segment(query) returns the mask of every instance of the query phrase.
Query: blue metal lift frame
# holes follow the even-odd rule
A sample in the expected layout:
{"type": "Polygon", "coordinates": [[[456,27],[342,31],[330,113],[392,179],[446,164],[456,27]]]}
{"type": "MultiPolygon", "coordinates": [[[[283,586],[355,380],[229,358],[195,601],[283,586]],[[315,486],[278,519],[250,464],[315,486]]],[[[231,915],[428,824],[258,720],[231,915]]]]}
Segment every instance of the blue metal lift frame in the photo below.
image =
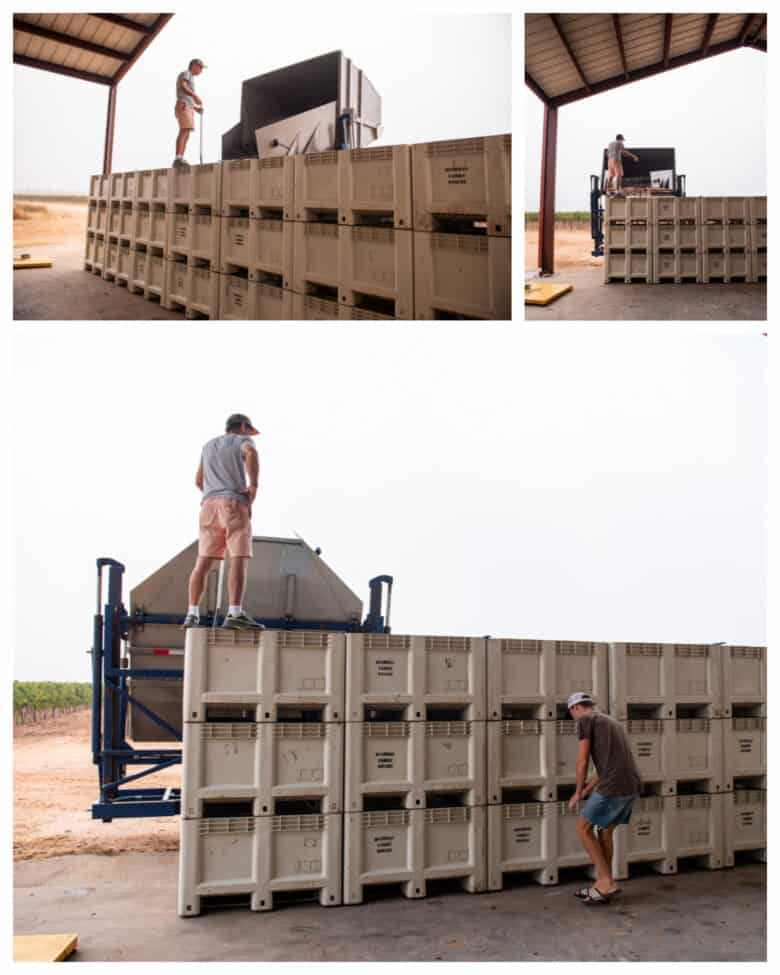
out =
{"type": "MultiPolygon", "coordinates": [[[[97,606],[93,621],[92,676],[92,757],[98,769],[100,797],[92,806],[92,818],[110,822],[115,818],[160,817],[180,814],[180,790],[175,788],[123,788],[149,775],[181,763],[181,748],[143,749],[132,746],[125,738],[128,705],[132,704],[180,743],[182,739],[176,729],[130,694],[128,679],[183,680],[184,671],[122,667],[121,645],[134,625],[149,623],[182,624],[184,615],[128,613],[122,601],[124,564],[110,558],[97,558],[97,606]],[[127,766],[141,766],[142,770],[127,775],[127,766]],[[107,574],[106,602],[103,603],[104,570],[107,574]]],[[[370,609],[363,624],[340,621],[308,621],[289,618],[260,620],[267,628],[389,633],[390,606],[393,578],[387,574],[370,579],[370,609]],[[386,614],[382,614],[383,585],[387,586],[386,614]]],[[[214,616],[202,617],[203,625],[210,626],[214,623],[214,616]]],[[[223,619],[218,614],[217,625],[223,619]]]]}

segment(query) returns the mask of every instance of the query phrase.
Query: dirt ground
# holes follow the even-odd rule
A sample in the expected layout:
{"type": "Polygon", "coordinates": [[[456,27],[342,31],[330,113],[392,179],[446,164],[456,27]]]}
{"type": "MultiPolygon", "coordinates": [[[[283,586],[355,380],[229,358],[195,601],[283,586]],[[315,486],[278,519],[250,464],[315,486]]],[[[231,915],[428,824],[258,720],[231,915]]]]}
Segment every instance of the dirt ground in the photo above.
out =
{"type": "MultiPolygon", "coordinates": [[[[99,797],[97,768],[92,764],[91,743],[91,711],[87,709],[43,722],[14,727],[14,817],[13,844],[15,860],[36,859],[79,853],[114,855],[127,852],[173,851],[178,849],[178,817],[120,820],[107,824],[91,819],[91,806],[99,797]]],[[[148,787],[180,786],[180,767],[141,780],[139,784],[148,787]]]]}
{"type": "Polygon", "coordinates": [[[55,244],[73,243],[83,247],[85,239],[87,218],[87,203],[51,202],[45,198],[31,198],[15,197],[13,207],[14,255],[23,248],[55,244]]]}
{"type": "MultiPolygon", "coordinates": [[[[588,226],[577,230],[556,226],[555,233],[555,270],[577,267],[603,267],[603,259],[591,257],[593,242],[588,226]]],[[[538,224],[531,224],[525,230],[525,273],[535,272],[538,267],[538,224]]]]}

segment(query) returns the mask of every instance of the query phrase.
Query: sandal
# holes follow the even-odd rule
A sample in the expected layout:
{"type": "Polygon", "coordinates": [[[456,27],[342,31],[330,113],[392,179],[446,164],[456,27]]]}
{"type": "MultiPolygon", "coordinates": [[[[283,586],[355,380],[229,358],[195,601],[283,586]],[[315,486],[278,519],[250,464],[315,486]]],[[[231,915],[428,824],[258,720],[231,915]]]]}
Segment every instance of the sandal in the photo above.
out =
{"type": "Polygon", "coordinates": [[[587,893],[587,894],[582,900],[583,904],[590,906],[592,905],[607,904],[611,901],[612,894],[606,894],[600,891],[595,887],[589,887],[587,893]]]}
{"type": "MultiPolygon", "coordinates": [[[[584,900],[588,898],[590,889],[589,885],[576,890],[573,895],[579,899],[584,900]]],[[[617,887],[608,894],[602,894],[603,897],[613,897],[622,892],[622,887],[617,887]]]]}

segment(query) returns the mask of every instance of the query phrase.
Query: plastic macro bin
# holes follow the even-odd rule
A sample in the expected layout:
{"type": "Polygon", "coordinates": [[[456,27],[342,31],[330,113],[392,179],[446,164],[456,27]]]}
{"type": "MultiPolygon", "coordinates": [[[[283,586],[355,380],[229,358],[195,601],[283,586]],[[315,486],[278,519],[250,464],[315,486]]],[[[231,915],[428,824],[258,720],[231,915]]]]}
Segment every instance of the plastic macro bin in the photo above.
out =
{"type": "Polygon", "coordinates": [[[424,852],[424,838],[419,817],[415,810],[405,809],[344,813],[344,888],[343,899],[345,904],[357,904],[363,901],[365,887],[384,884],[400,884],[404,896],[411,898],[426,896],[422,871],[424,852]]]}
{"type": "Polygon", "coordinates": [[[420,636],[366,633],[347,635],[346,702],[348,721],[361,721],[367,705],[394,706],[405,709],[406,713],[398,716],[411,720],[425,720],[427,707],[433,705],[460,708],[462,720],[481,721],[485,716],[485,640],[477,638],[440,636],[420,636]]]}
{"type": "Polygon", "coordinates": [[[151,207],[147,204],[136,206],[133,210],[131,243],[135,245],[140,245],[148,246],[150,242],[151,222],[151,207]]]}
{"type": "Polygon", "coordinates": [[[256,159],[244,158],[246,159],[224,160],[221,165],[221,201],[222,215],[228,214],[236,208],[249,209],[252,205],[258,163],[256,159]]]}
{"type": "Polygon", "coordinates": [[[181,820],[180,834],[178,913],[182,917],[200,914],[201,897],[250,895],[250,906],[253,911],[272,910],[274,892],[320,890],[319,901],[324,907],[341,904],[341,856],[342,814],[311,814],[181,820]]]}
{"type": "Polygon", "coordinates": [[[733,866],[735,852],[750,852],[755,854],[757,859],[766,861],[767,831],[767,816],[766,789],[740,789],[722,796],[724,808],[725,858],[727,866],[733,866]]]}
{"type": "Polygon", "coordinates": [[[117,238],[109,237],[105,249],[105,255],[103,271],[103,277],[113,281],[118,269],[118,242],[117,238]]]}
{"type": "Polygon", "coordinates": [[[558,704],[564,704],[573,691],[587,692],[603,710],[607,709],[608,644],[599,642],[536,640],[494,638],[487,641],[488,699],[488,718],[502,719],[504,707],[512,705],[536,705],[540,712],[535,717],[556,719],[558,704]]]}
{"type": "Polygon", "coordinates": [[[699,197],[653,196],[651,200],[650,216],[656,225],[671,221],[676,224],[683,222],[696,224],[700,223],[699,204],[699,197]]]}
{"type": "Polygon", "coordinates": [[[188,318],[206,317],[217,320],[219,307],[219,280],[221,276],[216,271],[211,271],[207,265],[192,265],[190,269],[190,299],[185,313],[188,318]]]}
{"type": "Polygon", "coordinates": [[[256,160],[255,177],[251,198],[251,216],[256,218],[262,215],[264,211],[281,209],[284,220],[293,220],[295,203],[294,198],[295,172],[294,157],[272,157],[256,160]]]}
{"type": "Polygon", "coordinates": [[[143,293],[146,283],[146,271],[148,252],[145,245],[131,244],[130,267],[130,272],[127,283],[128,291],[132,293],[143,293]]]}
{"type": "Polygon", "coordinates": [[[695,795],[679,795],[674,798],[674,858],[695,857],[700,865],[710,869],[722,869],[725,865],[724,801],[726,797],[722,795],[693,794],[695,795]]]}
{"type": "Polygon", "coordinates": [[[321,211],[337,211],[339,204],[339,151],[331,151],[302,154],[294,156],[294,168],[295,220],[300,221],[309,220],[313,213],[321,211]]]}
{"type": "Polygon", "coordinates": [[[395,316],[384,314],[364,308],[345,305],[341,305],[339,309],[339,320],[367,321],[391,321],[395,320],[395,316]]]}
{"type": "Polygon", "coordinates": [[[557,721],[523,720],[487,721],[487,785],[488,803],[493,804],[502,803],[502,789],[528,788],[540,790],[539,800],[550,800],[555,797],[556,765],[556,747],[555,734],[557,721]]]}
{"type": "Polygon", "coordinates": [[[165,250],[167,246],[169,219],[171,215],[162,205],[157,205],[153,204],[150,208],[149,215],[149,232],[148,243],[150,246],[165,250]]]}
{"type": "Polygon", "coordinates": [[[209,269],[213,271],[219,271],[221,218],[213,212],[196,212],[189,214],[190,238],[190,253],[193,258],[208,262],[209,269]]]}
{"type": "Polygon", "coordinates": [[[430,233],[414,231],[415,273],[415,319],[426,320],[456,316],[485,320],[511,320],[511,238],[447,233],[430,233]]]}
{"type": "Polygon", "coordinates": [[[323,721],[343,721],[344,706],[344,634],[321,631],[295,630],[233,631],[220,629],[192,628],[187,631],[185,646],[184,717],[187,722],[208,720],[209,704],[254,704],[258,721],[276,721],[279,706],[304,706],[320,709],[323,721]]]}
{"type": "Polygon", "coordinates": [[[414,194],[414,230],[428,232],[437,230],[437,218],[467,216],[485,219],[489,236],[511,236],[511,134],[423,143],[412,146],[412,163],[414,194]]]}
{"type": "Polygon", "coordinates": [[[282,278],[283,287],[292,288],[293,266],[293,252],[294,236],[292,223],[278,219],[251,219],[249,225],[249,263],[250,277],[255,281],[260,273],[277,275],[282,278]]]}
{"type": "Polygon", "coordinates": [[[131,203],[123,203],[120,208],[118,233],[120,241],[124,241],[128,244],[132,242],[134,227],[134,211],[131,203]]]}
{"type": "Polygon", "coordinates": [[[248,271],[250,266],[250,219],[247,214],[247,217],[223,216],[220,221],[221,228],[220,247],[220,269],[223,274],[229,274],[239,269],[248,271]]]}
{"type": "Polygon", "coordinates": [[[161,304],[165,303],[166,266],[167,262],[164,255],[164,251],[160,248],[150,247],[147,257],[146,278],[144,297],[148,300],[154,297],[158,298],[161,304]]]}
{"type": "Polygon", "coordinates": [[[628,706],[633,705],[653,705],[665,709],[661,717],[676,718],[675,705],[680,704],[710,705],[711,717],[721,716],[722,698],[722,647],[710,645],[623,643],[610,644],[609,656],[610,668],[610,711],[615,718],[622,720],[628,718],[628,706]]]}
{"type": "Polygon", "coordinates": [[[122,191],[126,174],[124,173],[110,173],[108,179],[109,179],[108,198],[111,201],[120,201],[123,195],[122,191]]]}
{"type": "Polygon", "coordinates": [[[627,249],[623,251],[609,250],[605,252],[604,265],[604,278],[605,284],[615,280],[627,283],[633,283],[638,281],[644,283],[651,283],[653,275],[653,252],[649,250],[642,252],[627,249]]]}
{"type": "Polygon", "coordinates": [[[620,221],[629,222],[633,220],[648,221],[652,220],[651,205],[651,197],[614,197],[606,197],[604,218],[606,222],[613,221],[620,221]]]}
{"type": "Polygon", "coordinates": [[[182,205],[208,207],[215,213],[220,213],[222,190],[221,162],[193,166],[172,168],[169,173],[168,184],[168,206],[182,205]]]}
{"type": "Polygon", "coordinates": [[[417,828],[422,828],[424,857],[423,866],[423,881],[437,879],[460,879],[462,888],[471,894],[486,890],[486,837],[485,806],[457,806],[450,807],[411,810],[411,817],[417,828]]]}
{"type": "Polygon", "coordinates": [[[305,294],[308,286],[315,285],[338,288],[340,281],[340,250],[339,243],[340,229],[337,224],[312,222],[306,223],[294,223],[294,239],[293,290],[300,294],[305,294]]]}
{"type": "Polygon", "coordinates": [[[129,278],[131,270],[131,258],[132,252],[129,242],[120,237],[117,254],[116,273],[115,278],[117,282],[122,282],[126,284],[129,278]]]}
{"type": "Polygon", "coordinates": [[[193,219],[188,209],[179,209],[169,212],[167,223],[167,238],[166,245],[169,257],[172,252],[180,255],[189,256],[192,249],[192,223],[193,219]]]}
{"type": "Polygon", "coordinates": [[[532,803],[495,804],[486,810],[487,824],[487,890],[503,890],[505,874],[518,873],[528,873],[537,882],[544,885],[555,884],[559,880],[555,854],[557,822],[555,803],[532,803]]]}
{"type": "Polygon", "coordinates": [[[295,293],[293,297],[293,320],[314,320],[337,321],[341,315],[338,301],[319,298],[312,295],[306,295],[295,293]]]}
{"type": "Polygon", "coordinates": [[[118,236],[120,224],[121,205],[119,200],[115,201],[109,202],[108,211],[107,230],[110,235],[118,236]]]}
{"type": "Polygon", "coordinates": [[[89,194],[89,198],[108,200],[109,192],[109,174],[97,174],[90,177],[89,194]]]}
{"type": "Polygon", "coordinates": [[[218,316],[220,320],[255,320],[255,292],[247,276],[239,274],[223,274],[219,274],[219,309],[218,316]]]}
{"type": "Polygon", "coordinates": [[[663,874],[673,874],[677,871],[675,835],[674,826],[677,796],[652,795],[639,798],[635,801],[630,822],[625,826],[615,829],[613,836],[614,853],[613,862],[613,875],[615,879],[628,879],[631,863],[641,862],[649,863],[656,872],[663,874]]]}
{"type": "Polygon", "coordinates": [[[677,223],[671,224],[658,224],[653,227],[653,245],[656,255],[661,251],[672,249],[676,251],[680,249],[697,252],[701,252],[701,225],[695,224],[677,223]]]}
{"type": "Polygon", "coordinates": [[[192,819],[203,818],[204,802],[229,799],[252,800],[254,816],[271,814],[275,798],[319,798],[322,802],[321,813],[342,812],[344,724],[334,722],[233,722],[204,723],[184,722],[183,730],[182,816],[192,819]]]}
{"type": "Polygon", "coordinates": [[[250,279],[250,285],[255,293],[255,311],[257,320],[289,321],[295,318],[293,307],[294,296],[292,292],[263,282],[255,282],[250,279]]]}
{"type": "Polygon", "coordinates": [[[674,720],[674,752],[675,758],[674,773],[676,780],[707,780],[707,792],[720,793],[724,787],[724,773],[722,719],[698,718],[686,718],[674,720]]]}
{"type": "Polygon", "coordinates": [[[673,719],[632,719],[621,722],[628,737],[634,759],[643,781],[658,783],[663,794],[672,794],[676,793],[675,758],[675,723],[673,719]]]}
{"type": "MultiPolygon", "coordinates": [[[[653,257],[653,283],[661,283],[670,282],[679,284],[685,282],[701,283],[702,277],[702,254],[695,252],[682,252],[678,250],[671,252],[662,252],[656,251],[653,257]]],[[[690,228],[682,227],[677,229],[684,230],[688,229],[695,230],[699,228],[690,228]]]]}
{"type": "Polygon", "coordinates": [[[169,310],[178,310],[185,311],[190,298],[190,284],[189,265],[186,257],[179,259],[170,259],[165,261],[165,294],[164,307],[169,310]]]}
{"type": "Polygon", "coordinates": [[[702,224],[713,222],[731,223],[729,222],[750,223],[750,197],[700,197],[700,220],[702,224]]]}
{"type": "Polygon", "coordinates": [[[721,720],[724,740],[724,763],[726,788],[732,788],[734,777],[757,776],[765,775],[767,770],[766,747],[766,719],[762,717],[732,717],[721,720]]]}
{"type": "Polygon", "coordinates": [[[135,204],[144,203],[151,205],[153,203],[168,205],[168,186],[169,169],[139,170],[136,175],[136,185],[135,204]]]}
{"type": "Polygon", "coordinates": [[[766,223],[767,217],[767,196],[748,197],[749,205],[749,214],[751,223],[766,223]]]}
{"type": "Polygon", "coordinates": [[[750,248],[755,252],[762,248],[766,250],[767,244],[767,223],[754,223],[749,226],[750,240],[750,248]]]}
{"type": "MultiPolygon", "coordinates": [[[[340,302],[349,305],[357,305],[362,294],[394,301],[394,319],[414,319],[414,270],[413,235],[411,231],[380,227],[351,226],[340,228],[339,246],[340,288],[340,302]]],[[[366,152],[377,150],[360,150],[366,152]]]]}
{"type": "Polygon", "coordinates": [[[556,831],[554,853],[554,863],[556,868],[577,867],[584,867],[590,876],[594,873],[590,858],[583,848],[578,837],[575,824],[580,812],[583,803],[578,803],[573,810],[569,808],[569,801],[558,801],[549,805],[553,806],[553,819],[556,831]]]}
{"type": "Polygon", "coordinates": [[[762,252],[754,252],[752,255],[753,281],[756,282],[766,281],[767,275],[767,258],[766,251],[762,252]]]}
{"type": "Polygon", "coordinates": [[[338,153],[339,207],[339,224],[352,225],[364,222],[365,218],[380,214],[392,214],[394,229],[412,230],[412,193],[410,148],[407,144],[347,150],[338,153]]]}
{"type": "Polygon", "coordinates": [[[103,233],[98,232],[95,235],[92,251],[92,256],[90,262],[90,269],[93,273],[102,275],[106,253],[106,239],[103,233]]]}

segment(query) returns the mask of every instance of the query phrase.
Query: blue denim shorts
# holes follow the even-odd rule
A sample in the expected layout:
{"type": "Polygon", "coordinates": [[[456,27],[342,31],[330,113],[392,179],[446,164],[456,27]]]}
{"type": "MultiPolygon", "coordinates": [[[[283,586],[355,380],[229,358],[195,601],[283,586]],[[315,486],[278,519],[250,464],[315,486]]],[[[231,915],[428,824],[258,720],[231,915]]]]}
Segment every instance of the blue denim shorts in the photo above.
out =
{"type": "Polygon", "coordinates": [[[579,815],[595,826],[605,828],[615,825],[626,824],[630,821],[631,814],[636,795],[620,796],[605,796],[595,791],[590,795],[581,809],[579,815]]]}

